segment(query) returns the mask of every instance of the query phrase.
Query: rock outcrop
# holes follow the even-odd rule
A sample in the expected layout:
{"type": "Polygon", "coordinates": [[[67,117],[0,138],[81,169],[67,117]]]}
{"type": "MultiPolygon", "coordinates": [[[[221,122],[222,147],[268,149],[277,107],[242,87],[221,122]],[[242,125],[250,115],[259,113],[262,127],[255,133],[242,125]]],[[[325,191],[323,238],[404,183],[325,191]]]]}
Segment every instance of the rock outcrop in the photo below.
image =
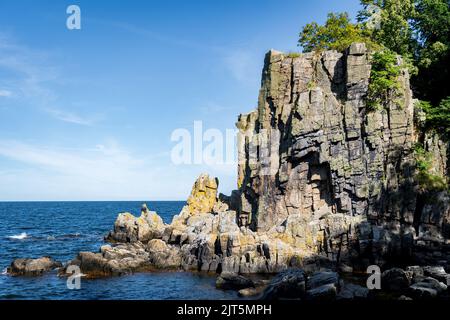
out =
{"type": "MultiPolygon", "coordinates": [[[[418,193],[415,172],[414,146],[418,138],[414,125],[414,102],[409,85],[409,75],[405,69],[399,77],[400,95],[393,101],[386,101],[387,108],[380,110],[367,110],[365,99],[368,89],[371,65],[370,54],[364,45],[355,43],[344,53],[329,51],[321,53],[306,53],[294,58],[274,50],[267,53],[257,110],[239,117],[237,125],[240,131],[238,181],[241,200],[238,215],[242,225],[248,225],[252,230],[269,234],[278,229],[284,242],[302,251],[303,255],[321,254],[333,261],[363,267],[369,264],[383,265],[389,262],[414,260],[419,263],[442,263],[450,268],[449,233],[450,204],[447,191],[432,195],[437,201],[425,201],[418,193]]],[[[447,174],[447,146],[438,138],[428,138],[427,149],[436,155],[435,172],[443,177],[447,174]]]]}
{"type": "Polygon", "coordinates": [[[188,209],[190,214],[207,213],[212,212],[215,205],[217,201],[218,179],[209,177],[210,176],[206,174],[202,174],[196,181],[193,187],[190,195],[187,200],[188,209]]]}
{"type": "Polygon", "coordinates": [[[7,269],[7,273],[14,276],[38,276],[43,274],[54,269],[62,267],[61,263],[56,261],[49,257],[43,257],[35,259],[15,259],[7,269]]]}
{"type": "Polygon", "coordinates": [[[148,271],[154,269],[150,261],[150,256],[144,245],[140,242],[112,245],[105,245],[100,248],[100,252],[96,253],[90,252],[81,252],[72,260],[68,262],[60,274],[62,277],[67,275],[66,269],[70,266],[78,266],[84,277],[89,278],[95,278],[113,276],[118,276],[140,271],[148,271]]]}
{"type": "Polygon", "coordinates": [[[138,241],[145,242],[155,238],[161,237],[164,231],[164,224],[162,218],[155,212],[149,211],[146,204],[143,204],[141,210],[141,216],[137,218],[130,213],[126,212],[124,213],[120,213],[114,224],[114,230],[107,235],[106,240],[113,242],[128,242],[132,243],[138,241]]]}
{"type": "MultiPolygon", "coordinates": [[[[450,265],[450,199],[447,191],[424,194],[417,186],[414,146],[423,135],[418,134],[415,126],[414,101],[409,85],[409,73],[404,69],[399,77],[400,93],[393,101],[386,101],[384,110],[368,110],[365,102],[371,69],[370,54],[364,44],[354,43],[343,53],[330,51],[292,56],[271,50],[266,56],[257,110],[238,117],[238,188],[230,196],[218,195],[218,179],[202,174],[195,183],[186,205],[170,224],[165,224],[159,216],[144,206],[140,218],[127,213],[120,213],[112,230],[106,238],[113,245],[101,247],[101,253],[82,253],[71,263],[79,265],[84,273],[92,276],[118,274],[153,268],[167,268],[222,273],[221,286],[241,282],[239,274],[258,273],[278,273],[291,267],[303,268],[275,279],[280,284],[266,290],[265,296],[277,296],[284,284],[293,282],[299,289],[294,293],[288,290],[282,297],[292,295],[308,299],[344,299],[367,296],[367,292],[356,285],[340,285],[338,276],[334,271],[351,272],[364,269],[370,264],[405,267],[412,264],[433,265],[448,269],[450,265]]],[[[416,271],[395,269],[383,274],[391,290],[429,292],[430,281],[425,279],[432,269],[421,269],[425,274],[413,282],[410,274],[416,271]]],[[[448,146],[437,136],[427,136],[425,149],[436,155],[435,174],[445,177],[448,167],[448,146]]],[[[257,289],[244,288],[243,294],[253,294],[257,289]]],[[[435,280],[439,272],[433,269],[435,280]]]]}

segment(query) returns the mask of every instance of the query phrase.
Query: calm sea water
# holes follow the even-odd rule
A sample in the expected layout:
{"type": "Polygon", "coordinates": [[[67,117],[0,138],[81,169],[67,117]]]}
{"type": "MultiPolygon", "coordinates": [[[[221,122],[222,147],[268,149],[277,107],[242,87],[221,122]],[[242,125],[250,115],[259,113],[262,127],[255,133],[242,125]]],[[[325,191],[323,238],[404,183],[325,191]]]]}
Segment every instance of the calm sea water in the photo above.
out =
{"type": "MultiPolygon", "coordinates": [[[[215,290],[215,277],[206,275],[182,272],[166,272],[142,273],[118,277],[90,280],[82,279],[81,290],[68,290],[66,284],[66,279],[57,277],[56,272],[52,272],[40,277],[12,277],[5,274],[6,267],[16,258],[33,258],[48,255],[59,261],[65,262],[73,258],[80,251],[90,251],[97,252],[104,242],[103,238],[112,227],[119,212],[127,211],[139,216],[141,202],[130,202],[0,202],[0,266],[2,273],[0,277],[0,299],[231,299],[236,298],[236,292],[215,290]]],[[[158,212],[165,222],[169,223],[174,215],[180,211],[185,202],[150,202],[146,202],[150,209],[158,212]]]]}

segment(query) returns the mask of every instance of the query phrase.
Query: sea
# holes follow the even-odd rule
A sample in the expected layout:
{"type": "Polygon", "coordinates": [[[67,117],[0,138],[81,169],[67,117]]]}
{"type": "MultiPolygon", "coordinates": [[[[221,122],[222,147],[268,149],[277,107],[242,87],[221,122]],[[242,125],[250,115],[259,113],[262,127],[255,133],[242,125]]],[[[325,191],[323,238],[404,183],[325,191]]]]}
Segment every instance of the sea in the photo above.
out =
{"type": "Polygon", "coordinates": [[[37,258],[43,256],[49,256],[64,263],[72,259],[81,251],[98,252],[100,247],[105,244],[104,237],[112,227],[119,212],[130,212],[136,216],[140,214],[141,203],[146,202],[150,210],[157,212],[166,223],[170,223],[174,215],[179,213],[185,202],[179,201],[125,201],[103,202],[0,202],[0,300],[16,299],[23,300],[164,300],[185,299],[189,300],[206,299],[217,300],[238,298],[236,292],[215,289],[215,275],[177,271],[166,272],[162,271],[139,273],[117,277],[112,277],[90,280],[82,278],[80,289],[68,289],[66,278],[58,277],[56,271],[50,272],[38,277],[12,277],[6,273],[6,269],[15,258],[37,258]]]}

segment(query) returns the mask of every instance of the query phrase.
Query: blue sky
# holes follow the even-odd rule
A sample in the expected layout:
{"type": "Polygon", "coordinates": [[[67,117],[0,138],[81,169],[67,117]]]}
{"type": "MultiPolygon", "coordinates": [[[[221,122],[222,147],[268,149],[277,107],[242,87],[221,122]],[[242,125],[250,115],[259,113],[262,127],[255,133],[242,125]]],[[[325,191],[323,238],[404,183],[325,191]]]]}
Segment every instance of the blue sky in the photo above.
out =
{"type": "Polygon", "coordinates": [[[282,51],[298,51],[296,44],[301,27],[312,20],[323,22],[329,11],[348,11],[353,18],[358,8],[358,0],[337,1],[326,0],[306,1],[292,0],[224,1],[174,1],[105,1],[95,0],[83,1],[1,0],[0,5],[0,200],[185,200],[196,177],[203,171],[219,177],[221,192],[228,193],[236,187],[236,168],[232,165],[174,165],[169,154],[175,143],[170,138],[174,129],[183,128],[192,131],[195,120],[202,120],[204,129],[232,129],[239,113],[251,111],[256,105],[264,54],[272,48],[282,51]],[[66,8],[72,4],[80,5],[82,30],[66,29],[66,8]]]}

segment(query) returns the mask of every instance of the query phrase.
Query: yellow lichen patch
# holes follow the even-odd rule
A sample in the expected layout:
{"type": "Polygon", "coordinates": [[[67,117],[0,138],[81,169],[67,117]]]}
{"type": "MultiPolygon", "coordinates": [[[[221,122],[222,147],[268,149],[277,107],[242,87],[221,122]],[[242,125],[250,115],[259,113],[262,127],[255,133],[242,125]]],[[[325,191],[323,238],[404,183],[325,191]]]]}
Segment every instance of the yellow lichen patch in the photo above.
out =
{"type": "Polygon", "coordinates": [[[203,213],[207,213],[212,212],[212,210],[217,201],[217,196],[218,182],[217,178],[213,178],[206,174],[202,174],[196,181],[193,187],[190,195],[187,201],[188,207],[191,214],[203,213]]]}

